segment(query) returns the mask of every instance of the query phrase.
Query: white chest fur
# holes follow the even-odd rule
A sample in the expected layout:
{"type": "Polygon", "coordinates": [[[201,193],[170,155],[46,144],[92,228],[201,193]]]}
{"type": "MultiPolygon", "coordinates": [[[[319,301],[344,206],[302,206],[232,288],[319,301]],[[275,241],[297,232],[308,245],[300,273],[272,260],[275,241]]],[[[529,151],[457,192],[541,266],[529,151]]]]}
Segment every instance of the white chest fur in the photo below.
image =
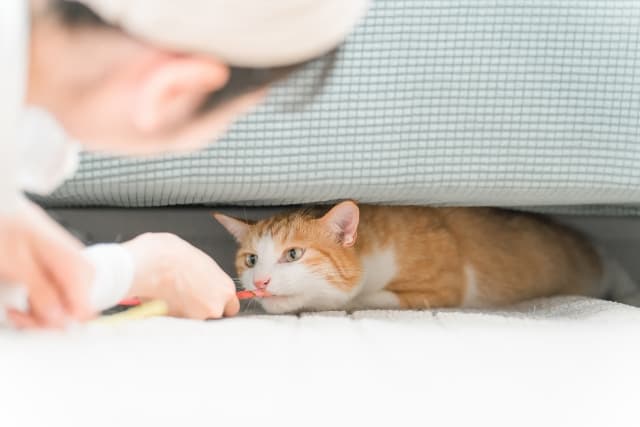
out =
{"type": "Polygon", "coordinates": [[[363,257],[362,262],[365,275],[360,294],[374,293],[383,290],[393,279],[397,273],[397,264],[395,258],[395,252],[392,247],[363,257]]]}
{"type": "Polygon", "coordinates": [[[398,308],[400,304],[397,297],[391,292],[385,290],[385,287],[393,280],[397,273],[398,269],[393,248],[388,248],[363,257],[362,262],[364,273],[364,277],[363,282],[358,290],[357,294],[350,304],[350,309],[371,309],[398,308]]]}
{"type": "Polygon", "coordinates": [[[468,263],[465,267],[466,284],[466,288],[463,300],[461,306],[467,308],[478,308],[480,304],[479,300],[478,289],[476,274],[475,269],[470,265],[468,263]]]}

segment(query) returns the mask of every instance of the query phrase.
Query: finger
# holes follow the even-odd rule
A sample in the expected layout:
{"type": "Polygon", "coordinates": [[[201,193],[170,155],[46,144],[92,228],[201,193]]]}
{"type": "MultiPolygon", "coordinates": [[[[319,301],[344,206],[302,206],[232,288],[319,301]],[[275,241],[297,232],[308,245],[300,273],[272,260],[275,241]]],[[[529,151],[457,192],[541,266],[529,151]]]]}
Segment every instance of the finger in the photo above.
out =
{"type": "Polygon", "coordinates": [[[21,233],[18,244],[14,245],[14,250],[11,256],[12,262],[13,278],[16,283],[20,283],[28,288],[30,297],[36,295],[32,300],[34,313],[39,321],[43,321],[49,325],[59,324],[64,313],[58,313],[65,310],[62,297],[68,293],[61,284],[74,282],[73,278],[79,275],[69,270],[67,266],[76,264],[75,259],[82,255],[81,249],[82,245],[54,221],[47,216],[45,212],[34,204],[29,203],[25,205],[18,223],[21,233]]]}
{"type": "Polygon", "coordinates": [[[28,300],[30,307],[30,314],[33,315],[41,326],[56,327],[61,326],[64,322],[65,315],[64,307],[55,287],[43,271],[38,261],[32,257],[30,252],[19,251],[15,255],[15,262],[19,265],[24,274],[21,280],[27,288],[28,296],[28,300]]]}
{"type": "Polygon", "coordinates": [[[8,319],[15,328],[20,329],[36,329],[40,327],[38,321],[32,316],[14,309],[7,309],[6,314],[8,319]]]}
{"type": "Polygon", "coordinates": [[[66,265],[59,264],[51,273],[54,278],[64,306],[74,319],[79,320],[86,320],[90,318],[95,314],[93,308],[90,303],[89,293],[93,278],[94,272],[93,268],[84,257],[66,265]]]}
{"type": "Polygon", "coordinates": [[[89,286],[93,278],[93,268],[83,252],[84,247],[82,243],[51,218],[41,208],[34,204],[30,204],[25,214],[31,218],[35,228],[32,238],[31,250],[40,265],[45,266],[45,270],[53,283],[59,291],[66,306],[75,317],[86,317],[90,314],[89,303],[89,286]]]}
{"type": "Polygon", "coordinates": [[[171,317],[180,317],[188,319],[198,320],[202,320],[217,319],[221,318],[223,309],[207,308],[203,307],[199,308],[192,307],[187,310],[180,312],[170,312],[169,315],[171,317]]]}
{"type": "Polygon", "coordinates": [[[82,252],[72,242],[66,241],[66,236],[62,236],[60,240],[56,241],[39,238],[34,246],[37,262],[45,266],[50,280],[55,288],[67,312],[74,318],[78,320],[84,320],[92,314],[89,303],[89,286],[92,280],[93,272],[92,266],[82,252]]]}
{"type": "Polygon", "coordinates": [[[219,319],[223,317],[223,312],[224,314],[225,307],[223,303],[217,302],[217,303],[209,305],[207,308],[207,315],[205,316],[205,320],[208,319],[219,319]]]}
{"type": "Polygon", "coordinates": [[[238,299],[234,294],[227,303],[224,309],[224,316],[227,317],[232,317],[238,314],[238,313],[240,309],[240,303],[238,299]]]}
{"type": "Polygon", "coordinates": [[[37,319],[39,324],[45,327],[63,327],[65,320],[64,306],[56,290],[47,283],[33,284],[30,288],[29,301],[31,314],[37,319]]]}

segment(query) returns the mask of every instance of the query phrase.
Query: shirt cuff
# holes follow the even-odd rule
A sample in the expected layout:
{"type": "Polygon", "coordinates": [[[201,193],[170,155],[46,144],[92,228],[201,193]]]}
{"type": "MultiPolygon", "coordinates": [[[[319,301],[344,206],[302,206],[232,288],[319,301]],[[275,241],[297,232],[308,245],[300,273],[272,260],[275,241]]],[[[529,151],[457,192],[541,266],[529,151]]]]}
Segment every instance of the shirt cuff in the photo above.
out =
{"type": "Polygon", "coordinates": [[[90,302],[93,309],[97,311],[102,311],[114,307],[126,297],[132,287],[135,271],[135,266],[132,255],[121,245],[117,244],[101,244],[93,246],[87,248],[85,252],[95,269],[95,274],[93,284],[90,293],[90,302]]]}

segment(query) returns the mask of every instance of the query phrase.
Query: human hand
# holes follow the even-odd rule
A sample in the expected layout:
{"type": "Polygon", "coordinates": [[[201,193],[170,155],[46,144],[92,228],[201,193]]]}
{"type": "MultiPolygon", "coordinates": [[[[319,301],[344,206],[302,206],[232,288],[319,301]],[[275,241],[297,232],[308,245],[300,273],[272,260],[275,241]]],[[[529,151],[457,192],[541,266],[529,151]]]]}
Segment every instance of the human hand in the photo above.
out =
{"type": "Polygon", "coordinates": [[[6,307],[8,319],[18,328],[61,328],[69,320],[85,320],[91,317],[88,292],[93,275],[93,268],[82,252],[83,245],[69,234],[38,207],[30,203],[24,203],[16,214],[0,216],[0,287],[14,285],[23,288],[28,296],[28,311],[21,311],[16,307],[6,307]]]}
{"type": "Polygon", "coordinates": [[[169,315],[204,320],[236,315],[240,307],[235,292],[235,286],[231,278],[221,270],[214,260],[198,249],[174,235],[163,233],[143,234],[123,245],[133,256],[136,271],[133,285],[128,296],[149,299],[161,299],[169,305],[169,315]]]}

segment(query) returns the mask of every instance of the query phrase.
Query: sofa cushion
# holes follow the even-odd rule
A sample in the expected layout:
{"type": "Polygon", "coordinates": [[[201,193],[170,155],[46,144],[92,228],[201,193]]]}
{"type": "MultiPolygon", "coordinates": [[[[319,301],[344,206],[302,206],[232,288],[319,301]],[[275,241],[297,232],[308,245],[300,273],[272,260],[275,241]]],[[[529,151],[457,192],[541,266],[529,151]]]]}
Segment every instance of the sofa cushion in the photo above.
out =
{"type": "Polygon", "coordinates": [[[640,3],[636,1],[560,0],[535,2],[460,0],[456,1],[376,0],[367,19],[339,52],[328,78],[315,96],[311,92],[326,64],[318,62],[274,90],[268,102],[250,116],[240,121],[224,139],[205,151],[186,157],[170,157],[145,161],[85,156],[80,173],[44,203],[53,206],[158,206],[192,204],[274,205],[353,198],[364,202],[497,205],[506,206],[567,206],[570,212],[583,212],[574,206],[588,204],[586,212],[639,213],[640,196],[640,3]]]}

